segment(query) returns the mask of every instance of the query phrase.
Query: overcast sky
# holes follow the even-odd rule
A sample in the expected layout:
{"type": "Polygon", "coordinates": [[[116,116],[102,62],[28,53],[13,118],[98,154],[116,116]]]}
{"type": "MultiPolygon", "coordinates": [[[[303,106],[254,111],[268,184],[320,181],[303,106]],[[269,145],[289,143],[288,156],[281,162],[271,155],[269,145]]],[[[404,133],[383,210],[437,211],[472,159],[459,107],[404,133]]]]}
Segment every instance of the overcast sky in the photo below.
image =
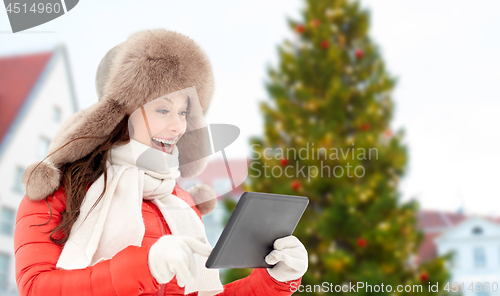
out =
{"type": "MultiPolygon", "coordinates": [[[[500,156],[498,152],[500,145],[500,92],[496,86],[500,79],[500,19],[496,15],[500,9],[500,2],[495,0],[465,1],[441,1],[362,0],[362,6],[371,10],[371,35],[379,47],[391,74],[400,78],[393,97],[396,107],[392,124],[393,130],[406,129],[405,142],[409,145],[410,159],[408,172],[399,188],[404,200],[414,197],[420,201],[423,208],[455,211],[463,202],[467,213],[498,214],[500,207],[500,195],[496,185],[499,180],[500,156]]],[[[276,45],[293,36],[286,26],[285,16],[297,19],[304,2],[295,0],[265,1],[137,1],[109,1],[83,0],[69,13],[50,22],[12,35],[6,12],[0,9],[0,56],[54,49],[55,44],[64,43],[67,47],[80,108],[85,108],[97,101],[94,84],[97,65],[106,52],[136,31],[157,28],[176,30],[193,38],[207,53],[214,69],[215,91],[207,118],[207,123],[231,123],[241,128],[241,140],[232,152],[232,157],[249,155],[248,136],[262,134],[262,119],[257,103],[268,96],[263,85],[268,64],[277,65],[276,45]]]]}

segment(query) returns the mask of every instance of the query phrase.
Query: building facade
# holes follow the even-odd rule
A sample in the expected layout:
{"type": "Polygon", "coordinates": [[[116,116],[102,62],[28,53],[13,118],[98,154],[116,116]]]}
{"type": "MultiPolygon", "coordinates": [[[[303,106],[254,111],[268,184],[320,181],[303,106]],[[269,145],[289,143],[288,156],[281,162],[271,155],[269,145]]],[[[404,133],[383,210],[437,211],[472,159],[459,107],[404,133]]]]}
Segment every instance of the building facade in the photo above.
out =
{"type": "Polygon", "coordinates": [[[25,193],[22,183],[22,176],[27,166],[34,162],[43,160],[47,155],[47,151],[52,138],[62,123],[66,119],[78,109],[66,49],[63,45],[58,45],[53,51],[0,58],[0,178],[1,182],[0,191],[0,295],[17,295],[17,288],[15,276],[14,247],[13,236],[15,225],[17,209],[25,193]]]}
{"type": "Polygon", "coordinates": [[[448,267],[452,275],[449,288],[453,290],[453,283],[458,291],[465,296],[473,296],[500,295],[500,226],[498,218],[477,216],[468,216],[458,213],[450,213],[435,211],[420,211],[418,228],[424,232],[425,238],[419,249],[417,264],[439,256],[452,253],[453,257],[448,267]]]}

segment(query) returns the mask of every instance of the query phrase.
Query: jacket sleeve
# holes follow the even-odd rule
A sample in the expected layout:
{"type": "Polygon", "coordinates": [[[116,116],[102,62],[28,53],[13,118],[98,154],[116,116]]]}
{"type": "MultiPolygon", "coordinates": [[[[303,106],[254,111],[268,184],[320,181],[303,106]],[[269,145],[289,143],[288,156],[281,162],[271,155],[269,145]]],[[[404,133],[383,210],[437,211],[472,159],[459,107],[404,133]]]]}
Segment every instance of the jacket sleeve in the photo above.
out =
{"type": "Polygon", "coordinates": [[[118,253],[111,259],[102,261],[85,269],[71,270],[64,270],[56,269],[56,265],[63,247],[49,240],[50,233],[61,221],[61,213],[65,207],[65,194],[57,192],[42,201],[31,201],[25,196],[21,202],[17,213],[14,237],[15,263],[16,280],[20,296],[73,295],[89,296],[102,295],[125,295],[130,296],[157,292],[160,287],[151,274],[148,267],[147,258],[150,246],[129,246],[118,253]],[[49,220],[51,212],[53,217],[49,220]],[[31,226],[41,224],[44,226],[31,226]]]}
{"type": "Polygon", "coordinates": [[[265,268],[257,268],[252,271],[250,275],[246,277],[224,285],[224,291],[216,295],[219,296],[265,296],[269,295],[270,296],[274,295],[279,296],[292,295],[297,289],[301,282],[301,278],[292,281],[284,282],[280,282],[270,276],[265,268]]]}

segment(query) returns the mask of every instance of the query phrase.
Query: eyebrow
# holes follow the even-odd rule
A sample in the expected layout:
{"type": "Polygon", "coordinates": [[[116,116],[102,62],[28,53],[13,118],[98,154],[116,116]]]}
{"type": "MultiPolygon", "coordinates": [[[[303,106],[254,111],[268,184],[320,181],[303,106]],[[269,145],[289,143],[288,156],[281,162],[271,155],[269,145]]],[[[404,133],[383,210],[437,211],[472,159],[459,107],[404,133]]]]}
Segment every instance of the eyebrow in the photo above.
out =
{"type": "MultiPolygon", "coordinates": [[[[171,103],[172,104],[174,104],[171,99],[167,98],[169,97],[164,97],[163,99],[171,103]]],[[[186,103],[187,102],[189,102],[189,95],[187,95],[186,103]]]]}

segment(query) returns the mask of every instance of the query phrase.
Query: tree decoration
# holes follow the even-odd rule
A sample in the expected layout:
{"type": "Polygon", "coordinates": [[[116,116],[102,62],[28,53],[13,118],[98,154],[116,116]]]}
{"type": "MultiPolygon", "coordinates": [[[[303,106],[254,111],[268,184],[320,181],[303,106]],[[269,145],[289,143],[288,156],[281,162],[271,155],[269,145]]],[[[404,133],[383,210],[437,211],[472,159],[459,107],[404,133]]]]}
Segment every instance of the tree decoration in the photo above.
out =
{"type": "Polygon", "coordinates": [[[312,111],[317,109],[318,105],[315,101],[311,101],[311,102],[306,103],[306,107],[307,109],[312,111]]]}
{"type": "Polygon", "coordinates": [[[321,43],[321,47],[324,49],[327,49],[329,46],[329,44],[327,40],[323,40],[321,43]]]}
{"type": "Polygon", "coordinates": [[[344,47],[345,45],[345,39],[344,35],[340,34],[339,34],[335,37],[337,38],[337,42],[339,46],[344,47]]]}
{"type": "Polygon", "coordinates": [[[280,160],[280,164],[285,167],[288,165],[288,160],[284,158],[283,158],[281,159],[280,160]]]}
{"type": "Polygon", "coordinates": [[[367,242],[366,241],[364,238],[359,238],[357,244],[358,242],[358,246],[362,248],[366,247],[367,242]]]}
{"type": "Polygon", "coordinates": [[[299,25],[296,26],[296,31],[301,34],[304,32],[304,26],[299,24],[299,25]]]}
{"type": "Polygon", "coordinates": [[[355,52],[355,55],[357,59],[359,59],[363,58],[364,53],[363,50],[359,49],[358,48],[355,52]]]}
{"type": "Polygon", "coordinates": [[[425,282],[428,281],[428,274],[424,271],[422,272],[421,272],[419,277],[421,281],[425,282]]]}
{"type": "Polygon", "coordinates": [[[364,131],[368,131],[370,129],[370,125],[367,123],[363,123],[362,126],[361,126],[364,131]]]}
{"type": "Polygon", "coordinates": [[[334,16],[335,12],[332,8],[328,8],[325,10],[325,14],[327,18],[332,18],[334,16]]]}
{"type": "Polygon", "coordinates": [[[320,23],[319,19],[315,19],[312,21],[312,25],[315,27],[317,27],[321,24],[320,23]]]}
{"type": "Polygon", "coordinates": [[[296,191],[298,191],[300,188],[300,184],[299,182],[295,180],[296,181],[293,181],[291,185],[293,190],[296,191]]]}
{"type": "Polygon", "coordinates": [[[345,263],[341,260],[335,260],[332,264],[332,266],[333,270],[339,273],[343,271],[345,263]]]}
{"type": "Polygon", "coordinates": [[[314,254],[310,254],[309,258],[310,262],[314,264],[318,262],[318,257],[317,255],[313,253],[314,254]]]}
{"type": "Polygon", "coordinates": [[[333,9],[329,8],[324,12],[330,17],[335,17],[333,18],[340,16],[344,14],[344,10],[341,8],[333,9]],[[330,9],[330,11],[327,10],[330,9]]]}

